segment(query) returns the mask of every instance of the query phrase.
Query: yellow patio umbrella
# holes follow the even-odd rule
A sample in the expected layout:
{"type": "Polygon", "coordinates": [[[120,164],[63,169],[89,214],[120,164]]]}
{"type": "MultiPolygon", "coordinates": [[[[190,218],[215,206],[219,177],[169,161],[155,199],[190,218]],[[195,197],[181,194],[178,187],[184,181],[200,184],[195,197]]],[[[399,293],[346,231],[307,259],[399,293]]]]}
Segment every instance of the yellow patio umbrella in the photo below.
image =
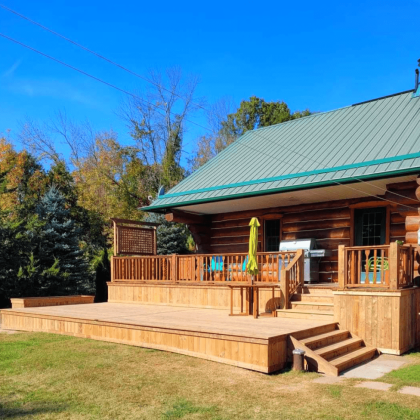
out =
{"type": "Polygon", "coordinates": [[[258,270],[257,256],[258,238],[258,228],[260,224],[257,218],[253,217],[250,222],[249,226],[251,226],[250,230],[249,247],[248,261],[246,266],[247,272],[253,276],[257,275],[259,271],[258,270]]]}

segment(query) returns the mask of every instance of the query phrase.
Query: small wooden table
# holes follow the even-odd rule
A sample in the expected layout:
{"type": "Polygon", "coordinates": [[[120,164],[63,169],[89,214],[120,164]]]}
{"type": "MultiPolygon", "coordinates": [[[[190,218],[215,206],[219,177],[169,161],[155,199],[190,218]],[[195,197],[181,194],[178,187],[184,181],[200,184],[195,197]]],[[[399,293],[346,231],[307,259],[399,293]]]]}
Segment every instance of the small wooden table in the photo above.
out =
{"type": "Polygon", "coordinates": [[[230,316],[248,316],[250,313],[249,308],[249,304],[250,298],[252,295],[252,289],[253,285],[251,284],[228,284],[229,287],[231,292],[230,303],[230,316]],[[233,314],[233,309],[233,293],[234,289],[240,289],[240,299],[241,297],[240,313],[233,314]],[[246,308],[245,313],[243,309],[244,303],[244,298],[243,293],[244,289],[246,293],[246,308]]]}
{"type": "MultiPolygon", "coordinates": [[[[245,316],[250,315],[249,306],[250,297],[253,296],[252,302],[252,306],[251,310],[254,318],[258,318],[260,316],[259,311],[259,289],[271,289],[272,293],[273,305],[275,301],[275,288],[280,287],[280,283],[262,283],[258,284],[254,283],[253,284],[249,283],[250,284],[228,284],[231,290],[230,307],[230,316],[245,316]],[[234,314],[233,311],[234,304],[233,301],[233,289],[240,289],[241,302],[240,309],[240,313],[234,314]],[[244,303],[243,293],[244,289],[246,293],[246,309],[245,312],[243,307],[244,303]]],[[[277,315],[275,307],[272,312],[264,316],[270,316],[274,317],[277,315]]]]}

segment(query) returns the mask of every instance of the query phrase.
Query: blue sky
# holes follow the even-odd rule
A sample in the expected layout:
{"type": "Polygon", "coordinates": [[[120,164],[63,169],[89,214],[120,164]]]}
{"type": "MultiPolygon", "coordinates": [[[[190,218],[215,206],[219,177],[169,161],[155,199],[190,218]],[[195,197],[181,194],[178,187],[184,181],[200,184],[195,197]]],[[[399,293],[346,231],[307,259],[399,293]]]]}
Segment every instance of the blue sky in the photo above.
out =
{"type": "MultiPolygon", "coordinates": [[[[177,65],[186,73],[192,73],[201,77],[197,93],[211,103],[229,95],[237,103],[254,95],[269,100],[284,100],[292,110],[309,108],[313,111],[324,111],[414,88],[414,70],[420,57],[419,32],[416,17],[420,15],[420,1],[288,2],[274,1],[256,2],[240,1],[186,2],[163,1],[155,2],[133,1],[56,1],[1,0],[3,4],[142,74],[153,68],[162,69],[177,65]]],[[[9,130],[14,140],[25,117],[44,122],[58,110],[65,110],[68,116],[77,121],[89,120],[96,130],[117,130],[121,142],[128,143],[129,137],[125,124],[116,114],[123,98],[123,94],[25,49],[0,37],[0,134],[9,130]]],[[[0,8],[0,32],[5,34],[129,91],[137,91],[147,87],[147,83],[116,68],[0,8]]],[[[187,151],[192,149],[196,135],[204,131],[197,128],[189,132],[187,151]]],[[[195,115],[196,122],[205,123],[203,116],[195,115]]]]}

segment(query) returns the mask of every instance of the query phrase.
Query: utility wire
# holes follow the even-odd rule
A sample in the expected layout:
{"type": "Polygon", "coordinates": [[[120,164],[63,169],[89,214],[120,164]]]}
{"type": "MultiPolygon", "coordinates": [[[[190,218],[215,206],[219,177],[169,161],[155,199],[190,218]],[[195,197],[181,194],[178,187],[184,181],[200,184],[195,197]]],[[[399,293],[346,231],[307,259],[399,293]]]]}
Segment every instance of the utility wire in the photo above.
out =
{"type": "MultiPolygon", "coordinates": [[[[73,66],[38,50],[0,32],[0,36],[49,59],[84,75],[132,97],[142,101],[158,109],[161,109],[157,106],[130,92],[115,85],[101,79],[73,66]]],[[[375,198],[398,205],[403,204],[374,195],[373,195],[335,180],[331,180],[331,182],[344,187],[361,193],[367,196],[375,197],[375,198]]],[[[273,157],[273,156],[253,147],[240,142],[239,145],[250,149],[276,160],[276,162],[281,162],[301,170],[305,170],[307,169],[273,157]]],[[[191,120],[186,119],[186,121],[213,133],[211,129],[195,122],[191,120]]],[[[382,188],[358,178],[353,178],[359,181],[371,185],[384,191],[387,191],[382,188]]],[[[410,198],[393,192],[394,195],[399,195],[404,198],[411,200],[410,198]]],[[[405,207],[417,210],[418,209],[408,205],[403,205],[405,207]]],[[[257,134],[261,138],[268,140],[255,131],[254,134],[257,134]]],[[[312,160],[303,155],[302,156],[309,160],[312,160]]],[[[297,152],[291,151],[294,153],[299,154],[297,152]]]]}
{"type": "MultiPolygon", "coordinates": [[[[174,95],[182,100],[186,101],[186,98],[166,88],[162,85],[142,75],[137,73],[110,59],[106,57],[63,35],[20,13],[0,3],[0,7],[20,17],[62,39],[80,48],[113,65],[127,72],[132,75],[141,79],[169,93],[174,95]]],[[[196,103],[192,103],[197,107],[206,110],[206,108],[200,104],[196,103]]]]}
{"type": "MultiPolygon", "coordinates": [[[[68,42],[84,50],[109,63],[155,86],[172,94],[187,102],[186,98],[169,89],[166,88],[162,85],[151,80],[104,56],[67,37],[16,11],[0,3],[0,7],[39,27],[68,42]]],[[[283,148],[303,157],[308,160],[323,166],[325,169],[327,165],[314,159],[312,159],[291,149],[289,149],[283,146],[283,148]]],[[[387,192],[387,190],[372,183],[359,178],[353,178],[359,181],[370,185],[377,189],[387,192]]],[[[191,103],[197,107],[202,109],[209,113],[208,109],[200,104],[191,101],[191,103]]],[[[410,199],[410,198],[398,193],[394,193],[394,195],[399,196],[403,198],[410,199]]],[[[265,140],[273,144],[278,148],[278,144],[271,141],[265,138],[265,140]]],[[[212,129],[211,133],[215,133],[212,129]]]]}
{"type": "MultiPolygon", "coordinates": [[[[61,34],[30,18],[0,3],[0,7],[39,27],[64,40],[84,50],[109,63],[153,85],[185,101],[188,100],[184,97],[156,82],[145,77],[110,59],[61,34]]],[[[327,165],[314,159],[308,157],[293,150],[283,146],[283,149],[287,150],[317,164],[321,165],[327,169],[327,165]]],[[[387,190],[372,183],[359,178],[353,178],[359,181],[370,185],[377,189],[387,192],[387,190]]],[[[207,112],[210,110],[198,103],[191,101],[192,104],[201,109],[207,112]]],[[[403,198],[410,199],[410,198],[398,193],[392,193],[403,198]]],[[[265,138],[266,141],[278,147],[278,144],[265,138]]],[[[215,133],[212,129],[211,133],[215,133]]]]}

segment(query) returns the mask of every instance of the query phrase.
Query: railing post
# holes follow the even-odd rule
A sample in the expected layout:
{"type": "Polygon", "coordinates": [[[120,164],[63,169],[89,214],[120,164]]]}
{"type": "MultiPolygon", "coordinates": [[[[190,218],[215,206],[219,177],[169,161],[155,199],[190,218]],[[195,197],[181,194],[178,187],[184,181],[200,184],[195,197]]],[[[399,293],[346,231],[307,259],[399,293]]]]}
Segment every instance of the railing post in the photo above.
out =
{"type": "Polygon", "coordinates": [[[280,281],[280,286],[283,293],[284,299],[284,305],[283,309],[288,309],[289,305],[289,301],[288,274],[290,273],[286,272],[286,271],[284,267],[282,267],[280,281]]]}
{"type": "Polygon", "coordinates": [[[298,249],[299,260],[298,260],[299,278],[300,276],[299,280],[302,290],[304,286],[304,252],[301,248],[299,251],[298,249]]]}
{"type": "Polygon", "coordinates": [[[399,256],[400,250],[399,245],[397,242],[390,242],[389,259],[390,282],[390,289],[393,290],[398,290],[399,270],[400,259],[399,256]]]}
{"type": "Polygon", "coordinates": [[[115,279],[114,266],[114,256],[111,256],[110,264],[111,274],[111,281],[112,283],[115,279]]]}
{"type": "Polygon", "coordinates": [[[178,280],[177,277],[178,272],[177,267],[177,254],[172,254],[172,259],[171,264],[172,262],[171,276],[172,278],[170,279],[174,282],[176,282],[178,280]]]}
{"type": "Polygon", "coordinates": [[[338,281],[339,289],[344,289],[345,287],[346,268],[345,265],[345,246],[343,245],[339,245],[338,248],[338,281]]]}

